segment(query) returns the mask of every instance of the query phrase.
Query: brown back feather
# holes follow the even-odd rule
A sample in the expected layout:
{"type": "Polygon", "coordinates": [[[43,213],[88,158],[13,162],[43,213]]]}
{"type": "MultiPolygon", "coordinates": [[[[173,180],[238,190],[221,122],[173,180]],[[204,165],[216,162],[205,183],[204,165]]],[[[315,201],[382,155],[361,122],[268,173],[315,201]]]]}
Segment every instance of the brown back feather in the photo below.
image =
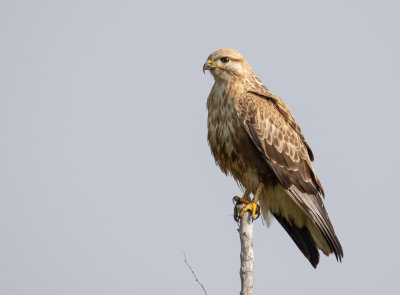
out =
{"type": "Polygon", "coordinates": [[[301,131],[288,108],[282,109],[276,104],[276,100],[270,99],[256,94],[252,92],[246,92],[237,99],[235,103],[235,108],[244,125],[245,128],[255,144],[269,164],[270,163],[282,185],[287,189],[293,184],[303,192],[315,195],[324,192],[311,165],[310,157],[308,149],[301,131]],[[295,130],[292,126],[297,126],[295,130]],[[286,115],[282,116],[283,111],[286,115]]]}
{"type": "Polygon", "coordinates": [[[306,141],[303,134],[301,130],[290,110],[286,104],[281,98],[274,94],[269,91],[268,88],[263,85],[260,80],[260,83],[251,83],[252,86],[248,88],[248,92],[261,96],[273,101],[277,108],[280,114],[284,117],[286,121],[292,128],[300,137],[306,147],[311,161],[314,161],[314,156],[312,151],[310,147],[306,141]]]}
{"type": "Polygon", "coordinates": [[[339,261],[343,256],[343,251],[339,241],[335,233],[323,204],[320,196],[323,192],[322,187],[311,165],[309,148],[305,141],[302,133],[286,105],[282,105],[283,101],[259,95],[253,92],[244,92],[235,102],[235,109],[250,137],[290,197],[316,225],[320,229],[332,252],[334,252],[339,261]],[[281,102],[280,105],[275,102],[281,102]]]}

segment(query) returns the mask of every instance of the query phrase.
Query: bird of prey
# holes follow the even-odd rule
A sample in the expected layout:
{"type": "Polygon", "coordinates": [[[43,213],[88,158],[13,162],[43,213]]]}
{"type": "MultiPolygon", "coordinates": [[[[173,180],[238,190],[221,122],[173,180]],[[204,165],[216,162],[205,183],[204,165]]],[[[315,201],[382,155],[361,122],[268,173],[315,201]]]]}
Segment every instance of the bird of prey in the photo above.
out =
{"type": "Polygon", "coordinates": [[[216,163],[225,174],[230,174],[244,190],[244,196],[235,200],[247,204],[240,215],[249,210],[254,218],[260,206],[262,215],[268,226],[272,215],[281,224],[315,269],[319,262],[319,249],[326,255],[334,253],[339,262],[343,257],[343,251],[322,201],[324,191],[311,163],[315,158],[300,128],[289,109],[282,99],[270,92],[256,75],[241,53],[233,49],[223,48],[211,53],[203,67],[203,71],[209,70],[215,81],[207,100],[208,120],[208,141],[216,163]],[[251,201],[250,194],[255,195],[251,201]]]}

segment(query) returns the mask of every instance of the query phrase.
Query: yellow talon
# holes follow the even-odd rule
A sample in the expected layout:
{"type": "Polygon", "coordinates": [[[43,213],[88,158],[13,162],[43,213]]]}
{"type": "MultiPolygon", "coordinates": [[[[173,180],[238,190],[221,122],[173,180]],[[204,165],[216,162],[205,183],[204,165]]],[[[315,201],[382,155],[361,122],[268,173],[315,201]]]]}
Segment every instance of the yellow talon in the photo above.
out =
{"type": "Polygon", "coordinates": [[[252,215],[253,220],[258,218],[260,214],[260,208],[257,204],[257,200],[253,200],[253,202],[250,198],[250,191],[246,190],[245,194],[241,198],[237,196],[236,195],[233,199],[234,204],[235,202],[234,213],[234,219],[237,223],[239,220],[239,218],[243,217],[243,216],[245,212],[250,210],[252,215]],[[240,204],[246,204],[246,206],[239,212],[238,207],[236,207],[240,204]]]}
{"type": "Polygon", "coordinates": [[[259,207],[256,203],[249,201],[248,201],[247,205],[243,208],[240,214],[240,217],[243,217],[245,212],[247,211],[251,211],[252,220],[253,218],[254,220],[257,212],[259,216],[259,207]]]}

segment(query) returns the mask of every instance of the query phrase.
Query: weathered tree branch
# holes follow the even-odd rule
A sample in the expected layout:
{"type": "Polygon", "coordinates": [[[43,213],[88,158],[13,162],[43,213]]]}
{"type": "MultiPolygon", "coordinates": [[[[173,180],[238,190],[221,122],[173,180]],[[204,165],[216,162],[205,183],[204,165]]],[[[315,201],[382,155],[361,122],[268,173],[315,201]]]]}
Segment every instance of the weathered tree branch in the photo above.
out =
{"type": "MultiPolygon", "coordinates": [[[[241,260],[240,274],[241,282],[241,290],[240,295],[253,295],[253,286],[254,280],[253,265],[254,261],[253,242],[253,221],[250,212],[246,211],[243,217],[239,219],[239,227],[238,231],[240,236],[241,248],[240,258],[241,260]]],[[[245,205],[246,204],[238,204],[237,207],[238,212],[241,212],[245,205]]]]}
{"type": "Polygon", "coordinates": [[[187,261],[185,252],[183,252],[184,256],[184,261],[187,266],[188,266],[194,277],[196,281],[201,287],[203,290],[205,294],[206,295],[207,295],[207,293],[204,286],[201,284],[192,268],[187,261]]]}

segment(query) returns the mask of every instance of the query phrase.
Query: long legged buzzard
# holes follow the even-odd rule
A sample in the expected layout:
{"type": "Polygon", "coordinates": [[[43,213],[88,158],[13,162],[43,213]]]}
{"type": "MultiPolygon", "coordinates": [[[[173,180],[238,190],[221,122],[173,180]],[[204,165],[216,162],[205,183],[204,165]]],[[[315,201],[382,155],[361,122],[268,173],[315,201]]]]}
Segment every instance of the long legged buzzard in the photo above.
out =
{"type": "Polygon", "coordinates": [[[323,188],[311,164],[314,159],[311,149],[307,143],[301,130],[286,104],[280,98],[269,91],[260,80],[240,53],[232,49],[219,49],[210,54],[202,70],[210,70],[215,81],[207,101],[208,117],[208,139],[212,153],[217,164],[225,174],[231,174],[234,178],[245,190],[244,197],[240,199],[249,203],[244,210],[251,210],[254,219],[258,201],[261,207],[261,212],[268,225],[271,214],[277,219],[312,265],[315,268],[319,262],[319,249],[326,255],[334,253],[339,262],[343,256],[343,251],[323,204],[321,196],[324,196],[323,188]],[[247,200],[250,193],[254,194],[253,201],[247,200]]]}

